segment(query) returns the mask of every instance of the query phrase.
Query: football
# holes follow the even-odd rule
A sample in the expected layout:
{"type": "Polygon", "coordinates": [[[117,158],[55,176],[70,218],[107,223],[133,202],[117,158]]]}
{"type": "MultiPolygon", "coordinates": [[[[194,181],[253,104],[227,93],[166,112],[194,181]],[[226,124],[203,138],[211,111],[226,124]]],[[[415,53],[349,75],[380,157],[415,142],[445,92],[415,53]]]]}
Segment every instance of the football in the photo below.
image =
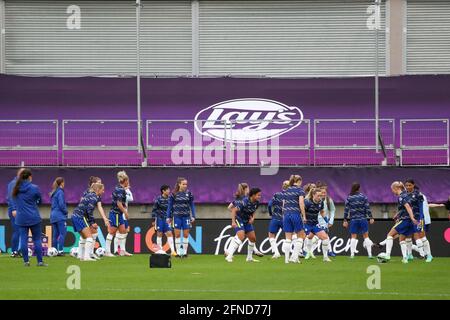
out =
{"type": "Polygon", "coordinates": [[[95,252],[98,257],[103,257],[105,253],[105,249],[101,247],[97,248],[95,252]]]}
{"type": "Polygon", "coordinates": [[[53,257],[57,256],[58,252],[58,250],[56,248],[52,247],[48,249],[47,254],[49,257],[53,257]]]}
{"type": "Polygon", "coordinates": [[[77,258],[78,253],[78,249],[77,247],[73,247],[70,251],[70,256],[75,257],[73,258],[77,258]]]}

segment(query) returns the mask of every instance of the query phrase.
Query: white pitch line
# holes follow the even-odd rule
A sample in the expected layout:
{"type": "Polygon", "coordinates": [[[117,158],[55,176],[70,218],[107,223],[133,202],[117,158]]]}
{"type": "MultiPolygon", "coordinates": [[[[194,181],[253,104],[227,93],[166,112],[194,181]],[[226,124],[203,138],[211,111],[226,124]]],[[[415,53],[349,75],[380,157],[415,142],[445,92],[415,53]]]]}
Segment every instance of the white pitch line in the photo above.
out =
{"type": "MultiPolygon", "coordinates": [[[[401,296],[424,297],[450,297],[450,293],[413,293],[372,291],[364,292],[344,292],[328,291],[294,290],[230,290],[208,289],[157,289],[159,288],[151,289],[147,289],[131,288],[127,289],[119,288],[99,288],[97,289],[80,289],[81,292],[85,291],[100,292],[106,291],[113,292],[152,292],[156,293],[160,292],[195,293],[272,293],[295,294],[322,294],[341,295],[345,294],[352,295],[390,295],[401,296]]],[[[0,288],[0,292],[11,291],[53,291],[57,290],[62,291],[74,291],[63,288],[56,289],[44,288],[38,288],[34,289],[26,288],[0,288]]]]}

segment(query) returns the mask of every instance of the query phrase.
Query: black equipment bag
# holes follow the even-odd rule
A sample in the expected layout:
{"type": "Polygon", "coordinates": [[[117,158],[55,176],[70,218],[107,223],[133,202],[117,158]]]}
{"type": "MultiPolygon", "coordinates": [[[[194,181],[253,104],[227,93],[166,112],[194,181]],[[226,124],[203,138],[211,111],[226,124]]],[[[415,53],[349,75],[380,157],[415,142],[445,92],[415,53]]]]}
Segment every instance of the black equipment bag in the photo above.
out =
{"type": "Polygon", "coordinates": [[[150,268],[171,268],[171,256],[166,254],[151,254],[149,260],[150,268]]]}

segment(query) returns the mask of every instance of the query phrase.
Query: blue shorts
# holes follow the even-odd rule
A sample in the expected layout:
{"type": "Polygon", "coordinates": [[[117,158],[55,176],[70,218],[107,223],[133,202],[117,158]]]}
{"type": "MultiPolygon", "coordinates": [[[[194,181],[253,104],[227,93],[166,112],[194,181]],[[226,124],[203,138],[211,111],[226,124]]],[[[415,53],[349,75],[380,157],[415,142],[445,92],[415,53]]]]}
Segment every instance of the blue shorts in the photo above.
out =
{"type": "Polygon", "coordinates": [[[283,229],[285,233],[291,233],[295,232],[295,233],[299,232],[304,229],[303,223],[300,214],[293,214],[289,213],[284,215],[283,224],[283,229]]]}
{"type": "Polygon", "coordinates": [[[269,233],[276,234],[281,229],[283,229],[283,221],[279,219],[272,218],[269,225],[269,233]]]}
{"type": "Polygon", "coordinates": [[[397,232],[398,233],[405,236],[409,236],[413,234],[414,233],[416,228],[412,221],[408,219],[409,220],[401,220],[394,225],[393,230],[394,228],[397,232]]]}
{"type": "Polygon", "coordinates": [[[166,222],[166,219],[161,218],[157,218],[155,224],[155,228],[157,232],[160,232],[165,233],[171,231],[172,231],[172,229],[170,225],[166,222]]]}
{"type": "Polygon", "coordinates": [[[236,224],[237,226],[235,228],[236,233],[243,230],[246,234],[247,233],[254,231],[254,229],[253,224],[248,223],[244,223],[241,218],[237,217],[236,218],[236,224]]]}
{"type": "Polygon", "coordinates": [[[174,229],[185,230],[189,230],[191,227],[191,217],[189,216],[174,216],[173,221],[173,227],[174,229]]]}
{"type": "Polygon", "coordinates": [[[305,231],[307,235],[310,233],[316,234],[322,231],[326,232],[326,228],[321,226],[318,224],[306,224],[305,227],[305,231]]]}
{"type": "Polygon", "coordinates": [[[109,217],[109,219],[111,227],[118,228],[119,226],[124,224],[123,214],[115,214],[114,212],[110,212],[109,217]]]}
{"type": "Polygon", "coordinates": [[[419,225],[414,225],[414,233],[419,233],[428,231],[427,230],[425,230],[430,228],[426,228],[425,223],[424,225],[424,220],[419,220],[419,225]]]}
{"type": "Polygon", "coordinates": [[[365,219],[363,220],[351,220],[349,224],[349,230],[351,234],[362,234],[367,233],[369,228],[369,224],[367,220],[365,219]]]}
{"type": "Polygon", "coordinates": [[[89,227],[90,225],[85,217],[81,218],[76,216],[72,216],[72,222],[75,232],[80,232],[84,229],[89,227]]]}
{"type": "Polygon", "coordinates": [[[93,215],[90,215],[87,219],[88,222],[90,226],[96,223],[95,220],[95,219],[93,215]]]}

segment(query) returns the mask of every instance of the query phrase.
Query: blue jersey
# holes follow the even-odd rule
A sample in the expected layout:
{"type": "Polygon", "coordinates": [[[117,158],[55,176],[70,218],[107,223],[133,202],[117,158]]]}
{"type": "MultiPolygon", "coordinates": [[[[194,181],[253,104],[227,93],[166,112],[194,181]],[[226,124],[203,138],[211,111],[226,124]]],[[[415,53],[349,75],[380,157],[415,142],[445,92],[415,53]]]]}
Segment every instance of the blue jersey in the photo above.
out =
{"type": "Polygon", "coordinates": [[[236,206],[237,210],[237,211],[236,215],[241,219],[243,223],[248,223],[251,217],[252,217],[259,206],[259,202],[257,201],[253,202],[252,203],[248,197],[246,197],[236,206]]]}
{"type": "Polygon", "coordinates": [[[242,203],[245,198],[245,196],[238,196],[240,197],[236,197],[235,200],[234,199],[232,203],[233,207],[237,207],[238,206],[242,203]]]}
{"type": "Polygon", "coordinates": [[[409,215],[405,207],[406,204],[409,204],[411,207],[411,198],[406,191],[403,191],[400,195],[398,199],[398,216],[400,220],[411,220],[409,215]]]}
{"type": "Polygon", "coordinates": [[[82,196],[82,198],[86,196],[88,193],[92,192],[90,188],[89,188],[85,190],[82,196]]]}
{"type": "Polygon", "coordinates": [[[344,215],[344,220],[365,220],[368,218],[372,218],[372,215],[368,199],[364,194],[360,193],[356,193],[356,194],[348,196],[345,202],[344,215]]]}
{"type": "Polygon", "coordinates": [[[299,197],[303,196],[304,197],[305,197],[305,193],[303,189],[299,187],[295,186],[291,186],[282,192],[282,201],[284,201],[283,213],[286,214],[300,214],[300,206],[299,197]]]}
{"type": "Polygon", "coordinates": [[[73,212],[73,216],[80,218],[85,218],[89,221],[93,221],[93,213],[96,207],[97,201],[98,198],[96,193],[94,192],[90,192],[83,196],[80,202],[73,212]]]}
{"type": "Polygon", "coordinates": [[[179,192],[175,194],[170,194],[167,210],[167,217],[172,218],[173,216],[184,217],[189,217],[192,212],[192,217],[195,218],[195,213],[194,198],[191,192],[187,190],[187,191],[183,192],[179,192]]]}
{"type": "Polygon", "coordinates": [[[118,214],[122,214],[122,212],[119,208],[117,202],[121,202],[124,207],[126,206],[126,200],[127,198],[126,194],[126,190],[122,187],[123,186],[117,185],[114,190],[112,194],[112,205],[110,213],[118,214]]]}
{"type": "Polygon", "coordinates": [[[20,226],[32,226],[36,224],[41,222],[40,212],[39,214],[38,206],[41,202],[41,194],[37,186],[28,181],[23,181],[20,186],[18,195],[14,199],[16,207],[17,213],[15,223],[20,226]]]}
{"type": "Polygon", "coordinates": [[[51,223],[55,223],[61,221],[66,221],[68,212],[66,202],[65,203],[64,191],[62,188],[58,187],[51,195],[51,208],[50,221],[51,223]]]}
{"type": "MultiPolygon", "coordinates": [[[[84,197],[89,193],[93,192],[92,189],[89,188],[85,190],[82,196],[83,197],[84,197]]],[[[101,196],[97,196],[97,203],[101,202],[101,196]]]]}
{"type": "Polygon", "coordinates": [[[166,198],[161,195],[155,199],[152,211],[152,216],[153,218],[162,219],[166,220],[166,216],[168,205],[168,203],[169,197],[166,198]]]}
{"type": "Polygon", "coordinates": [[[412,191],[414,192],[408,193],[408,195],[410,199],[410,203],[414,216],[416,220],[420,220],[424,218],[423,212],[423,208],[424,198],[422,194],[419,190],[415,189],[412,191]]]}
{"type": "Polygon", "coordinates": [[[321,201],[317,203],[315,202],[311,199],[305,199],[305,204],[306,222],[307,224],[314,225],[318,224],[318,217],[323,209],[324,209],[324,205],[322,199],[321,201]]]}
{"type": "Polygon", "coordinates": [[[272,198],[269,202],[268,207],[269,214],[271,215],[273,219],[281,220],[283,219],[282,210],[282,204],[283,194],[282,192],[278,192],[274,194],[272,198]]]}

